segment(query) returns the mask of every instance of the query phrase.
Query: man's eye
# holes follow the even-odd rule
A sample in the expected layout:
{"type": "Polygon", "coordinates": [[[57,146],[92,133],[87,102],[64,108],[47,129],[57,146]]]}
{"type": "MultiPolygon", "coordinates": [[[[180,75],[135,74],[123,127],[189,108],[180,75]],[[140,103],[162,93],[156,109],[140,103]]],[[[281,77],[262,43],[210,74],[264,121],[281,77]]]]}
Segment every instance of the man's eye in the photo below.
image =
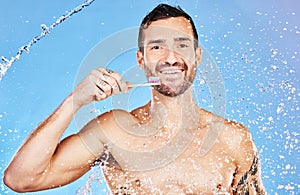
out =
{"type": "Polygon", "coordinates": [[[190,47],[186,44],[183,43],[179,44],[179,48],[185,48],[190,47]]]}
{"type": "Polygon", "coordinates": [[[154,46],[153,47],[152,45],[151,50],[157,50],[161,48],[160,46],[156,45],[154,46]]]}

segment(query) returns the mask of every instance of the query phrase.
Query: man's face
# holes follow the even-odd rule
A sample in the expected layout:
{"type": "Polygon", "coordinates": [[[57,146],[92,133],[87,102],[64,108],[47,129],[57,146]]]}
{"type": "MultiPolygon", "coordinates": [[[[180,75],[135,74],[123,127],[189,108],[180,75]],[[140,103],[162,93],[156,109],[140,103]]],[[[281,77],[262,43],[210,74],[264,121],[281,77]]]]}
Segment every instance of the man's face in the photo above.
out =
{"type": "Polygon", "coordinates": [[[157,91],[165,95],[173,97],[184,93],[192,84],[196,74],[196,68],[201,58],[201,48],[194,48],[194,40],[192,27],[188,20],[183,17],[175,17],[173,18],[164,19],[152,22],[144,32],[144,49],[143,53],[138,51],[137,55],[139,64],[145,71],[147,78],[152,77],[159,77],[161,85],[154,87],[157,91]]]}

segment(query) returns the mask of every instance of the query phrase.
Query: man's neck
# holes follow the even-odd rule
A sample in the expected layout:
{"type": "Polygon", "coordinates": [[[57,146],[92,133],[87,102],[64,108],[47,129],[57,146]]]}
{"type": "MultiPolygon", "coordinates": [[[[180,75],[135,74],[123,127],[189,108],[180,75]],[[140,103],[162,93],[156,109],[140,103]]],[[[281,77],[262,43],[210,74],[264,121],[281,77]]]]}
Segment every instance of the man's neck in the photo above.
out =
{"type": "Polygon", "coordinates": [[[192,92],[192,88],[190,88],[183,94],[179,95],[175,97],[169,97],[162,94],[154,90],[152,92],[152,99],[149,110],[152,116],[151,118],[155,121],[156,120],[163,120],[163,128],[176,128],[181,127],[186,117],[193,117],[196,121],[198,117],[198,107],[194,101],[193,99],[192,92]]]}

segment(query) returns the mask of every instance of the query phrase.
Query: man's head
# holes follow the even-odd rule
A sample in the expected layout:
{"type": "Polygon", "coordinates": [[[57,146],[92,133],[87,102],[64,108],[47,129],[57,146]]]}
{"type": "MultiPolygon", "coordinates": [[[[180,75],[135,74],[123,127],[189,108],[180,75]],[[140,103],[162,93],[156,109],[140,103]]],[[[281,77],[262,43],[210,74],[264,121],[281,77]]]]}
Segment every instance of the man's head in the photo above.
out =
{"type": "Polygon", "coordinates": [[[190,16],[181,9],[164,4],[160,4],[154,9],[144,18],[140,27],[139,38],[139,49],[137,52],[137,57],[139,65],[144,69],[147,77],[160,77],[161,85],[153,87],[159,92],[164,95],[173,97],[184,93],[192,84],[196,74],[196,68],[201,59],[201,49],[198,45],[198,36],[193,22],[190,16]]]}
{"type": "Polygon", "coordinates": [[[198,46],[198,34],[196,28],[192,19],[189,15],[178,6],[179,7],[175,7],[165,4],[159,4],[158,6],[154,8],[151,12],[146,15],[142,21],[140,28],[138,40],[138,46],[140,51],[143,52],[144,38],[143,30],[147,29],[149,25],[153,22],[158,20],[171,18],[174,17],[183,17],[187,19],[190,23],[192,27],[194,38],[194,47],[197,48],[198,46]]]}

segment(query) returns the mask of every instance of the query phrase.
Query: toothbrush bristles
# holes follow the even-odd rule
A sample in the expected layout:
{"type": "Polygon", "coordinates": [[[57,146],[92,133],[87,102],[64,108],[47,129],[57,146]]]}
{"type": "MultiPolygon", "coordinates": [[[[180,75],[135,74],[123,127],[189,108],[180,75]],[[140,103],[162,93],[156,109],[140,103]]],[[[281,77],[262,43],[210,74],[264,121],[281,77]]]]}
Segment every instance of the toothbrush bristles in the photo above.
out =
{"type": "Polygon", "coordinates": [[[149,77],[149,83],[154,84],[160,85],[160,81],[159,77],[149,77]]]}

